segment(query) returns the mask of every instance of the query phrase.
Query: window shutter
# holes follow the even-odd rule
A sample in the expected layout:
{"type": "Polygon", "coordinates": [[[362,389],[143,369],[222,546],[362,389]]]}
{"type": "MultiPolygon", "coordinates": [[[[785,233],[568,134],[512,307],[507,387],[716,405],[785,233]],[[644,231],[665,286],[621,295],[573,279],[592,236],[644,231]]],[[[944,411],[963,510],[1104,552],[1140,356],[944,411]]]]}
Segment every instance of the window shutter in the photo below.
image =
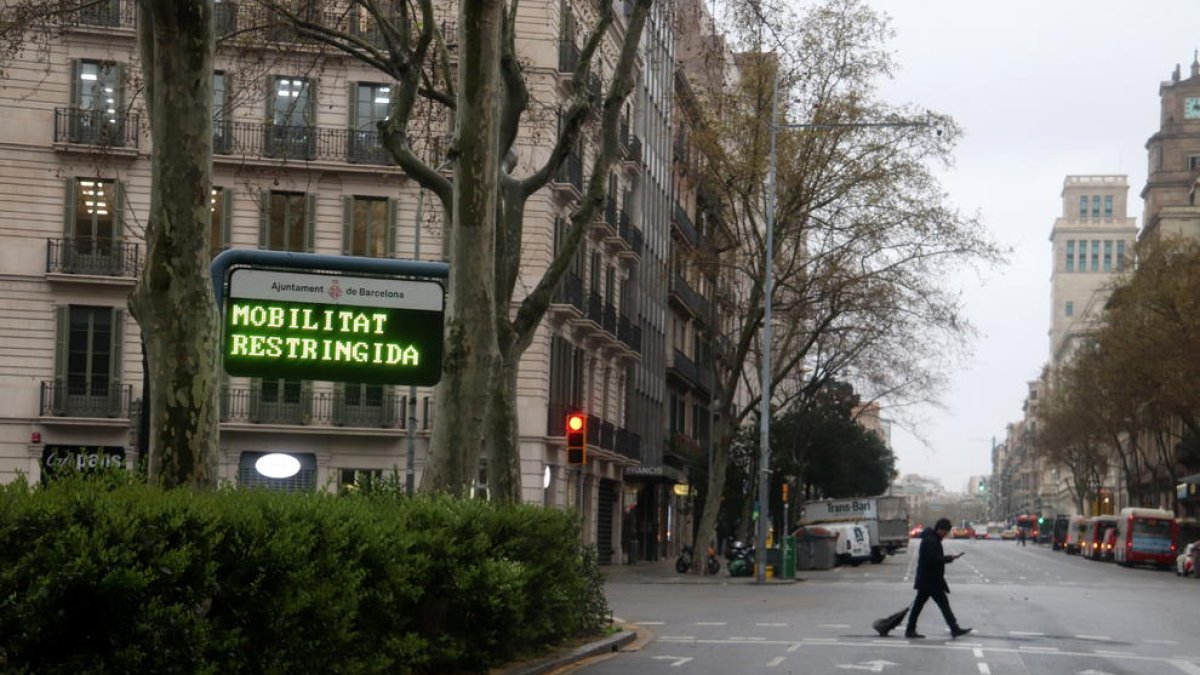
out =
{"type": "Polygon", "coordinates": [[[124,110],[125,100],[124,96],[126,84],[126,72],[124,63],[113,63],[112,66],[117,86],[115,94],[117,115],[123,118],[126,111],[124,110]]]}
{"type": "Polygon", "coordinates": [[[246,412],[248,421],[252,423],[259,423],[261,416],[262,402],[263,382],[261,378],[252,378],[250,382],[249,392],[246,412]]]}
{"type": "Polygon", "coordinates": [[[123,366],[125,310],[115,307],[112,311],[112,341],[110,367],[109,394],[109,411],[111,417],[121,417],[129,415],[124,405],[122,380],[123,366]]]}
{"type": "Polygon", "coordinates": [[[387,221],[386,225],[387,229],[385,240],[385,256],[389,258],[394,258],[396,250],[396,227],[398,207],[398,201],[394,198],[389,198],[387,202],[387,221]]]}
{"type": "Polygon", "coordinates": [[[118,241],[122,240],[124,232],[126,198],[124,181],[115,181],[114,214],[114,233],[113,237],[114,241],[118,241]]]}
{"type": "Polygon", "coordinates": [[[73,239],[75,235],[75,215],[77,178],[67,178],[65,182],[64,211],[64,226],[63,230],[64,236],[68,239],[73,239]]]}
{"type": "Polygon", "coordinates": [[[305,250],[310,253],[315,251],[315,232],[316,198],[315,194],[310,193],[305,195],[305,250]]]}
{"type": "Polygon", "coordinates": [[[352,249],[353,219],[353,212],[354,198],[349,196],[343,196],[343,220],[342,243],[342,255],[351,255],[352,249]]]}
{"type": "Polygon", "coordinates": [[[70,324],[70,305],[56,305],[54,309],[56,325],[56,338],[54,360],[54,375],[56,382],[56,389],[65,386],[67,375],[67,365],[70,324]]]}
{"type": "Polygon", "coordinates": [[[269,248],[269,229],[270,209],[271,195],[270,191],[266,189],[260,190],[259,213],[259,225],[258,248],[263,249],[269,248]]]}
{"type": "Polygon", "coordinates": [[[81,104],[81,92],[79,87],[82,64],[81,60],[77,59],[71,59],[70,104],[74,108],[79,108],[81,104]]]}
{"type": "Polygon", "coordinates": [[[305,380],[300,381],[300,398],[301,416],[302,424],[310,424],[312,419],[313,390],[311,381],[305,380]]]}
{"type": "Polygon", "coordinates": [[[221,194],[222,208],[220,225],[221,229],[220,235],[222,248],[229,248],[231,240],[232,205],[233,190],[221,188],[221,194]]]}
{"type": "Polygon", "coordinates": [[[358,124],[357,107],[358,103],[357,98],[357,92],[358,82],[350,82],[348,86],[349,93],[348,96],[348,122],[347,127],[352,130],[358,130],[357,122],[358,124]]]}

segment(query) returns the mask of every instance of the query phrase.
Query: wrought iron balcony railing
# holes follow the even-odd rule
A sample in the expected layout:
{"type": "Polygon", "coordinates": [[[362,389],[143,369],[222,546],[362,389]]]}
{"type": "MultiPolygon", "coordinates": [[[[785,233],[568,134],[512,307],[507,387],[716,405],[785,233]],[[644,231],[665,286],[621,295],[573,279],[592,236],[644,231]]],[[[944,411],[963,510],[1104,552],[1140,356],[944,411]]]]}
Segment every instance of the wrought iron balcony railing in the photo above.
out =
{"type": "Polygon", "coordinates": [[[342,161],[355,164],[394,165],[394,160],[383,145],[376,131],[310,126],[301,126],[219,121],[214,124],[214,153],[218,155],[230,155],[310,161],[342,161]]]}
{"type": "Polygon", "coordinates": [[[709,301],[693,289],[689,283],[677,274],[672,277],[669,290],[684,306],[691,310],[694,315],[702,319],[708,319],[710,310],[710,305],[709,301]]]}
{"type": "Polygon", "coordinates": [[[582,194],[583,184],[583,168],[581,159],[572,151],[560,165],[554,182],[573,190],[575,194],[582,194]]]}
{"type": "Polygon", "coordinates": [[[632,224],[630,216],[625,210],[621,210],[619,217],[619,224],[618,229],[620,237],[624,239],[634,253],[639,256],[641,255],[644,241],[643,235],[640,229],[632,224]]]}
{"type": "MultiPolygon", "coordinates": [[[[373,386],[362,388],[339,389],[332,392],[314,392],[304,389],[282,390],[252,386],[248,387],[224,387],[221,393],[221,421],[242,423],[396,429],[407,429],[408,397],[396,394],[391,387],[373,386]]],[[[423,415],[427,429],[430,416],[428,408],[423,415]]]]}
{"type": "Polygon", "coordinates": [[[132,396],[132,385],[109,381],[103,382],[76,382],[59,378],[41,382],[40,409],[42,416],[128,419],[130,415],[132,396]]]}
{"type": "Polygon", "coordinates": [[[583,282],[577,275],[572,272],[568,272],[564,277],[554,296],[553,304],[557,304],[573,306],[582,314],[586,311],[586,306],[584,302],[584,293],[583,282]]]}
{"type": "Polygon", "coordinates": [[[123,111],[112,113],[104,110],[77,108],[55,108],[54,142],[119,148],[126,147],[138,148],[141,124],[139,115],[123,111]]]}
{"type": "Polygon", "coordinates": [[[676,203],[672,222],[680,232],[685,240],[694,248],[699,247],[699,234],[684,208],[680,205],[676,203]]]}
{"type": "Polygon", "coordinates": [[[637,460],[641,461],[641,438],[639,434],[630,431],[624,428],[617,428],[616,435],[615,450],[617,454],[637,460]]]}
{"type": "Polygon", "coordinates": [[[641,327],[637,325],[627,316],[621,315],[618,321],[617,336],[619,341],[625,344],[631,351],[641,354],[641,327]]]}
{"type": "Polygon", "coordinates": [[[90,3],[64,15],[64,20],[68,25],[107,28],[134,28],[136,24],[136,17],[137,9],[135,0],[101,0],[98,2],[90,3]]]}
{"type": "Polygon", "coordinates": [[[131,242],[78,237],[74,238],[49,239],[47,249],[47,273],[55,273],[136,278],[140,270],[140,246],[131,242]]]}

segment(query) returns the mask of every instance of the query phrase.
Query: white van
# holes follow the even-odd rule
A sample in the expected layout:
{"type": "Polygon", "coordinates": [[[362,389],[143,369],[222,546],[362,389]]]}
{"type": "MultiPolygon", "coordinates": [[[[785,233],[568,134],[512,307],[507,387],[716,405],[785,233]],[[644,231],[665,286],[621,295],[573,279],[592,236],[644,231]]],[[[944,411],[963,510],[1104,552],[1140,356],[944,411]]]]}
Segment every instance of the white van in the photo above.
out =
{"type": "Polygon", "coordinates": [[[835,547],[837,564],[849,564],[853,566],[857,566],[871,558],[871,549],[868,532],[862,524],[856,523],[826,523],[821,526],[836,534],[835,547]]]}

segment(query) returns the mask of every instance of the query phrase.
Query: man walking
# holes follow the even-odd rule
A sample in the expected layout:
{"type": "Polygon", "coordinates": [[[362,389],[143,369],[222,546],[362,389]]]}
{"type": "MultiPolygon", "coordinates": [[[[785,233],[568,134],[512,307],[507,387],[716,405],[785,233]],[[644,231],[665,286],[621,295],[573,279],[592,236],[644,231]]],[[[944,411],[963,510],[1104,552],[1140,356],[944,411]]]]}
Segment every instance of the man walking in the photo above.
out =
{"type": "Polygon", "coordinates": [[[960,627],[951,609],[947,595],[949,590],[944,577],[945,565],[964,555],[962,553],[952,556],[945,556],[941,542],[951,528],[949,519],[943,518],[938,520],[933,528],[926,528],[922,533],[914,588],[917,593],[909,615],[905,637],[910,638],[925,638],[916,632],[919,614],[927,600],[932,598],[941,611],[945,620],[951,631],[952,637],[956,638],[971,632],[972,628],[964,628],[960,627]]]}

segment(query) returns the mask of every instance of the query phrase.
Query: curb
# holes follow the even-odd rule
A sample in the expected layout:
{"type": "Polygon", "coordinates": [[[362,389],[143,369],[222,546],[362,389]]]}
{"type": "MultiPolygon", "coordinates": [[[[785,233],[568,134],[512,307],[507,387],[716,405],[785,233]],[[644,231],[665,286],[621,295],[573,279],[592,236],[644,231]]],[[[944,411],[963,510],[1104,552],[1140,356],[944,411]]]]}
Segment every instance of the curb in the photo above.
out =
{"type": "Polygon", "coordinates": [[[614,652],[633,641],[637,636],[635,632],[625,630],[585,645],[566,653],[552,656],[502,671],[503,675],[539,675],[553,671],[602,653],[614,652]]]}

